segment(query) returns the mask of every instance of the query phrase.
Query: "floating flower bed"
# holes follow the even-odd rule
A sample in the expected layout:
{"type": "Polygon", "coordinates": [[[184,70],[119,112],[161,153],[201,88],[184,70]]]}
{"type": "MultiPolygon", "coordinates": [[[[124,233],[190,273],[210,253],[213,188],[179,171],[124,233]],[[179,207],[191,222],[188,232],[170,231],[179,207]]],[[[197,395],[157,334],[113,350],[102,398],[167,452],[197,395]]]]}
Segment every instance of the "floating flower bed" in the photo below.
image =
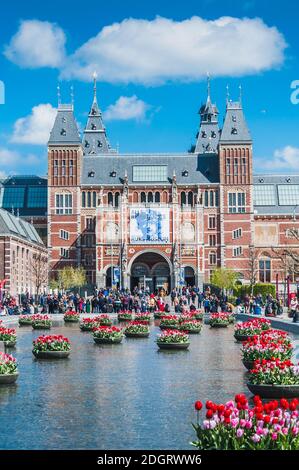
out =
{"type": "Polygon", "coordinates": [[[161,317],[160,328],[163,329],[172,329],[179,328],[179,316],[175,315],[165,315],[161,317]]]}
{"type": "Polygon", "coordinates": [[[65,358],[69,356],[71,349],[69,339],[61,335],[41,335],[37,339],[33,341],[33,349],[32,351],[35,357],[43,359],[56,358],[65,358]]]}
{"type": "Polygon", "coordinates": [[[32,325],[32,316],[34,315],[20,315],[18,319],[18,322],[20,326],[32,325]]]}
{"type": "Polygon", "coordinates": [[[123,332],[120,328],[113,326],[111,327],[102,326],[95,328],[93,331],[93,338],[96,343],[101,344],[116,344],[121,342],[123,338],[123,332]]]}
{"type": "Polygon", "coordinates": [[[199,413],[203,406],[199,400],[195,404],[195,408],[197,412],[197,424],[193,426],[198,438],[191,444],[201,450],[298,450],[299,446],[299,436],[298,399],[289,400],[281,399],[279,404],[277,400],[270,401],[269,403],[263,404],[259,396],[254,396],[254,406],[250,408],[247,398],[242,394],[235,396],[235,401],[230,401],[224,404],[216,404],[211,401],[206,401],[206,411],[205,418],[202,423],[199,423],[199,413]]]}
{"type": "Polygon", "coordinates": [[[247,385],[250,391],[255,394],[259,394],[260,396],[269,398],[294,397],[299,397],[299,365],[295,365],[289,360],[282,361],[278,359],[274,360],[269,360],[264,359],[260,360],[255,360],[253,369],[250,372],[249,381],[247,385]]]}
{"type": "Polygon", "coordinates": [[[201,310],[195,310],[191,311],[184,311],[181,316],[181,318],[184,317],[192,317],[194,319],[198,320],[202,320],[203,318],[203,311],[201,310]]]}
{"type": "Polygon", "coordinates": [[[135,315],[134,320],[139,322],[143,322],[145,324],[149,324],[151,319],[151,315],[148,311],[147,313],[139,313],[135,315]]]}
{"type": "Polygon", "coordinates": [[[81,322],[80,323],[80,327],[81,331],[93,331],[95,327],[96,328],[100,326],[98,319],[98,317],[93,317],[95,318],[86,317],[88,318],[83,318],[81,322]]]}
{"type": "Polygon", "coordinates": [[[239,322],[235,325],[234,330],[234,336],[237,341],[245,341],[251,337],[261,334],[264,331],[271,329],[271,322],[266,319],[256,319],[246,322],[239,322]]]}
{"type": "Polygon", "coordinates": [[[150,332],[149,326],[144,323],[144,322],[137,321],[133,321],[125,328],[124,333],[126,337],[132,337],[136,338],[143,337],[148,337],[150,332]]]}
{"type": "Polygon", "coordinates": [[[197,320],[188,319],[180,322],[180,330],[184,331],[190,334],[196,334],[200,333],[202,327],[202,323],[201,322],[197,320]]]}
{"type": "Polygon", "coordinates": [[[18,374],[17,362],[15,358],[11,355],[0,352],[0,385],[3,384],[8,384],[13,383],[17,380],[18,374]]]}
{"type": "Polygon", "coordinates": [[[78,323],[80,321],[80,317],[79,313],[78,313],[74,311],[66,311],[64,315],[64,321],[67,322],[74,323],[78,323]]]}
{"type": "Polygon", "coordinates": [[[118,314],[118,321],[132,321],[133,317],[132,312],[128,311],[120,311],[118,314]]]}
{"type": "Polygon", "coordinates": [[[52,322],[49,316],[48,315],[36,314],[34,315],[32,315],[32,328],[35,329],[50,329],[52,325],[52,322]]]}
{"type": "Polygon", "coordinates": [[[269,330],[250,338],[244,342],[241,350],[243,363],[248,370],[252,369],[254,365],[254,361],[259,359],[272,360],[278,359],[283,360],[291,359],[293,349],[292,346],[291,341],[287,333],[276,330],[269,330]]]}
{"type": "Polygon", "coordinates": [[[158,335],[156,342],[160,349],[187,349],[190,345],[189,341],[189,337],[187,333],[181,331],[173,330],[165,330],[162,334],[158,335]]]}
{"type": "Polygon", "coordinates": [[[225,313],[214,313],[210,315],[209,325],[212,327],[219,328],[223,327],[227,327],[229,324],[230,323],[228,315],[225,313]]]}
{"type": "Polygon", "coordinates": [[[10,328],[0,327],[0,341],[3,342],[6,347],[14,347],[16,343],[17,339],[16,330],[12,328],[10,328]]]}
{"type": "Polygon", "coordinates": [[[101,326],[110,326],[112,325],[112,321],[109,316],[110,315],[105,314],[101,314],[101,315],[95,317],[94,320],[97,323],[101,326]]]}

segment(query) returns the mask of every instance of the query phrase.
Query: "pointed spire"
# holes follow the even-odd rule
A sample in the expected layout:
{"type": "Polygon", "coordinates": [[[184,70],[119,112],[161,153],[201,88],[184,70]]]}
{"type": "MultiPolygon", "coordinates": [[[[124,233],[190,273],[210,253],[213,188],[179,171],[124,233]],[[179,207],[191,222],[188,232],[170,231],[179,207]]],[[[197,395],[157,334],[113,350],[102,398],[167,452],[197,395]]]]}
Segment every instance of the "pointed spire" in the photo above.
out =
{"type": "Polygon", "coordinates": [[[60,89],[60,85],[58,82],[57,88],[57,92],[58,106],[62,105],[61,104],[61,94],[60,89]]]}
{"type": "Polygon", "coordinates": [[[74,88],[72,84],[70,88],[71,103],[74,109],[74,88]]]}
{"type": "Polygon", "coordinates": [[[202,105],[199,112],[201,120],[199,130],[197,136],[197,141],[195,147],[195,153],[201,154],[205,154],[207,153],[212,154],[216,153],[219,139],[219,135],[218,116],[219,112],[216,105],[212,103],[211,96],[211,78],[209,73],[207,73],[207,96],[206,103],[202,105]]]}
{"type": "Polygon", "coordinates": [[[242,104],[242,86],[240,83],[239,88],[239,102],[241,106],[242,104]]]}
{"type": "Polygon", "coordinates": [[[228,104],[230,97],[229,89],[229,85],[227,83],[226,88],[226,103],[228,104]]]}
{"type": "Polygon", "coordinates": [[[97,99],[97,73],[98,72],[94,71],[93,76],[93,81],[94,85],[93,87],[94,97],[94,101],[98,100],[97,99]]]}
{"type": "Polygon", "coordinates": [[[211,102],[211,80],[209,72],[207,72],[207,101],[211,102]]]}

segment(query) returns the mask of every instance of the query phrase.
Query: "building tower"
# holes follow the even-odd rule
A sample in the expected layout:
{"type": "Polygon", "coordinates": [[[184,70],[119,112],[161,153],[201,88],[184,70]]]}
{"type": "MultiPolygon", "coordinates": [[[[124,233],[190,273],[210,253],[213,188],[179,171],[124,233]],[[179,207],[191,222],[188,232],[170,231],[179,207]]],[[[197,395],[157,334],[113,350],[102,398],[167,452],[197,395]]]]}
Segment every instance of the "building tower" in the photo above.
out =
{"type": "Polygon", "coordinates": [[[60,104],[60,93],[57,114],[50,136],[48,144],[48,235],[49,258],[50,267],[53,271],[53,276],[60,269],[69,264],[76,266],[80,264],[80,209],[81,205],[80,190],[80,184],[82,157],[82,145],[76,121],[74,115],[73,104],[60,104]]]}
{"type": "Polygon", "coordinates": [[[227,98],[226,113],[219,143],[220,198],[220,225],[221,247],[221,265],[231,268],[240,273],[240,278],[244,277],[248,277],[248,265],[253,236],[252,232],[253,222],[252,155],[252,141],[250,133],[246,123],[243,111],[240,87],[240,96],[239,101],[233,102],[227,98]]]}
{"type": "Polygon", "coordinates": [[[200,119],[200,125],[199,130],[197,134],[197,141],[195,147],[195,153],[200,154],[216,154],[218,146],[219,140],[219,135],[218,116],[219,112],[216,105],[212,104],[211,97],[210,82],[210,78],[208,75],[207,82],[207,98],[206,103],[201,106],[199,111],[200,119]]]}
{"type": "Polygon", "coordinates": [[[95,155],[111,153],[116,153],[115,150],[111,149],[106,133],[106,130],[103,123],[101,111],[97,101],[97,81],[96,83],[97,76],[94,72],[93,79],[94,84],[93,93],[93,100],[84,132],[82,142],[84,155],[95,155]]]}

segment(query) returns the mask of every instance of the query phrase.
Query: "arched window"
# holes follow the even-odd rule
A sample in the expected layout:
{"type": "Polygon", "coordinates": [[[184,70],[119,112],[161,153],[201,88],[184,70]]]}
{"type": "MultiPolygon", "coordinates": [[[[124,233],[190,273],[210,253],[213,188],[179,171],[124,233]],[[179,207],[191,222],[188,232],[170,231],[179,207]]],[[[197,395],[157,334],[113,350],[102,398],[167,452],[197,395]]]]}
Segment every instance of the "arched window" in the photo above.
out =
{"type": "Polygon", "coordinates": [[[191,191],[189,191],[188,196],[188,205],[194,206],[193,205],[193,192],[191,191]]]}
{"type": "Polygon", "coordinates": [[[145,192],[141,192],[141,203],[146,203],[146,193],[145,192]]]}
{"type": "Polygon", "coordinates": [[[120,196],[119,192],[116,192],[115,195],[115,207],[119,207],[119,196],[120,196]]]}
{"type": "Polygon", "coordinates": [[[95,191],[93,193],[93,205],[92,203],[93,207],[95,207],[97,206],[97,195],[95,191]]]}
{"type": "Polygon", "coordinates": [[[204,206],[207,207],[209,206],[209,194],[207,190],[206,190],[204,194],[204,206]]]}
{"type": "Polygon", "coordinates": [[[186,194],[185,192],[181,192],[181,206],[187,205],[186,204],[186,194]]]}
{"type": "Polygon", "coordinates": [[[82,192],[82,207],[85,208],[86,206],[86,193],[84,192],[82,192]]]}
{"type": "Polygon", "coordinates": [[[108,205],[113,205],[113,194],[114,193],[110,192],[108,194],[108,205]]]}
{"type": "Polygon", "coordinates": [[[160,193],[159,192],[155,192],[155,203],[160,203],[160,193]]]}
{"type": "Polygon", "coordinates": [[[91,206],[91,194],[90,190],[87,194],[87,207],[90,208],[91,206]]]}
{"type": "Polygon", "coordinates": [[[212,191],[210,191],[210,207],[214,207],[215,203],[214,202],[214,192],[212,191]]]}
{"type": "Polygon", "coordinates": [[[148,194],[148,202],[151,203],[153,202],[153,194],[154,193],[150,192],[148,194]]]}
{"type": "Polygon", "coordinates": [[[215,251],[211,251],[209,254],[209,264],[212,265],[216,265],[217,261],[216,253],[215,251]]]}

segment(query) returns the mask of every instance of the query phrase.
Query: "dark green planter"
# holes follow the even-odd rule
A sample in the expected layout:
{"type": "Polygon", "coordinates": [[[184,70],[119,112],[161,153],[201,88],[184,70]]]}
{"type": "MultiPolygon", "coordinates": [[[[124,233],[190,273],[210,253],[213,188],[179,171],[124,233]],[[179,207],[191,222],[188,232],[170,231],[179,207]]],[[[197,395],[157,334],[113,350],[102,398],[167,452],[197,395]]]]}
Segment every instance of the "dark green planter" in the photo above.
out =
{"type": "Polygon", "coordinates": [[[183,331],[184,331],[189,334],[199,334],[201,332],[201,328],[196,329],[192,329],[188,330],[190,329],[179,328],[183,331]]]}
{"type": "Polygon", "coordinates": [[[161,324],[163,325],[160,324],[160,329],[163,330],[168,330],[166,329],[175,330],[179,330],[180,327],[179,324],[173,325],[165,325],[161,324]]]}
{"type": "Polygon", "coordinates": [[[3,385],[15,383],[18,377],[19,373],[17,372],[13,374],[0,374],[0,385],[3,385]]]}
{"type": "Polygon", "coordinates": [[[212,328],[226,328],[230,325],[228,324],[230,323],[224,324],[217,323],[212,325],[210,323],[210,327],[212,328]]]}
{"type": "Polygon", "coordinates": [[[118,317],[118,321],[127,322],[125,321],[129,322],[132,321],[133,316],[132,318],[132,316],[129,318],[124,317],[120,315],[118,317]]]}
{"type": "Polygon", "coordinates": [[[32,324],[32,320],[18,320],[19,327],[20,326],[31,326],[32,324]]]}
{"type": "Polygon", "coordinates": [[[81,332],[82,331],[92,332],[94,330],[92,329],[96,327],[96,325],[92,326],[92,327],[84,325],[80,325],[81,332]]]}
{"type": "Polygon", "coordinates": [[[3,341],[4,344],[6,348],[16,347],[14,346],[16,346],[16,342],[18,341],[3,341]]]}
{"type": "Polygon", "coordinates": [[[80,318],[74,318],[76,319],[72,318],[68,318],[64,317],[64,321],[67,323],[78,323],[80,320],[80,318]]]}
{"type": "Polygon", "coordinates": [[[144,338],[149,337],[150,332],[144,333],[132,333],[126,332],[124,333],[126,337],[131,338],[144,338]]]}
{"type": "Polygon", "coordinates": [[[248,389],[255,395],[258,395],[263,398],[295,398],[299,397],[299,385],[266,385],[268,384],[255,385],[248,383],[247,384],[248,389]]]}
{"type": "Polygon", "coordinates": [[[188,349],[190,344],[189,342],[185,343],[173,343],[157,342],[157,344],[160,349],[171,350],[184,350],[188,349]]]}
{"type": "Polygon", "coordinates": [[[33,325],[32,323],[32,328],[36,330],[47,330],[51,329],[51,326],[53,325],[48,326],[38,325],[33,325]]]}
{"type": "Polygon", "coordinates": [[[234,337],[238,342],[243,342],[251,338],[254,338],[252,337],[256,335],[240,335],[236,333],[235,332],[234,337]]]}
{"type": "Polygon", "coordinates": [[[63,359],[68,357],[71,351],[70,350],[68,351],[32,351],[33,354],[36,358],[41,359],[63,359]]]}
{"type": "Polygon", "coordinates": [[[102,338],[97,338],[93,337],[94,341],[96,344],[118,344],[122,342],[123,337],[118,338],[113,340],[112,339],[102,338]]]}
{"type": "Polygon", "coordinates": [[[247,370],[251,370],[254,366],[254,361],[245,361],[243,358],[242,362],[245,367],[247,370]]]}

